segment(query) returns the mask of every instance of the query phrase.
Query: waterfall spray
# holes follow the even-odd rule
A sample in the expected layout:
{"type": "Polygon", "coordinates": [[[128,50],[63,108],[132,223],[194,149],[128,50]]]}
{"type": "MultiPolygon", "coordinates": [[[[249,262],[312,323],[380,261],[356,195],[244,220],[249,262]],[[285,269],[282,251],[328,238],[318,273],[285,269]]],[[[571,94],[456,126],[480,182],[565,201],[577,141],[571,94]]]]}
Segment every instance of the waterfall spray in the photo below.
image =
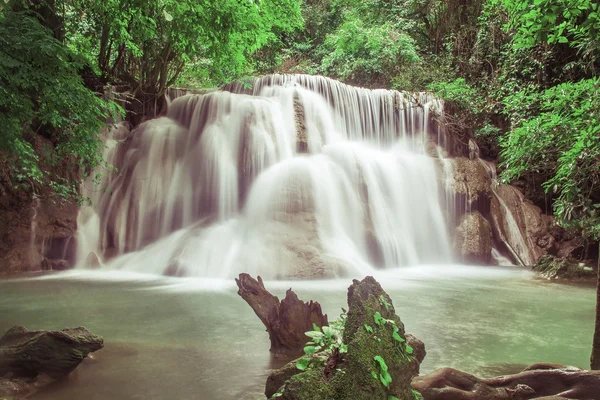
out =
{"type": "Polygon", "coordinates": [[[425,263],[450,262],[450,248],[433,159],[427,155],[427,146],[438,134],[430,134],[429,110],[442,108],[440,101],[427,94],[354,88],[323,77],[299,75],[274,75],[255,79],[250,89],[243,85],[227,85],[221,90],[181,96],[171,102],[166,116],[147,121],[129,134],[117,129],[108,136],[105,158],[118,169],[105,177],[104,189],[94,194],[93,206],[80,211],[78,261],[82,268],[90,251],[100,255],[107,267],[161,274],[230,278],[243,271],[269,279],[282,278],[328,277],[369,273],[374,267],[388,268],[425,263]]]}

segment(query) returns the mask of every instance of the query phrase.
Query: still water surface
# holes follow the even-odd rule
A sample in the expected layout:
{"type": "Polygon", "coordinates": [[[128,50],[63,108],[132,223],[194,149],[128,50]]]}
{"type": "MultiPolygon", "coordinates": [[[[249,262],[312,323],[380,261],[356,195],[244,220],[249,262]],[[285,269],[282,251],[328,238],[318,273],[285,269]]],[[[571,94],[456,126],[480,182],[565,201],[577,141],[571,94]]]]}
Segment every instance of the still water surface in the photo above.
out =
{"type": "MultiPolygon", "coordinates": [[[[66,380],[37,395],[34,399],[155,399],[246,400],[263,399],[264,383],[271,367],[279,365],[270,359],[268,337],[261,323],[249,307],[236,293],[235,283],[215,280],[171,278],[103,271],[93,272],[72,272],[35,278],[0,280],[0,331],[5,331],[18,323],[30,329],[58,329],[82,325],[105,338],[105,348],[94,354],[94,360],[87,360],[66,380]]],[[[551,362],[586,367],[588,363],[594,317],[594,292],[592,288],[556,284],[534,279],[530,273],[521,269],[458,266],[428,267],[420,266],[389,271],[375,276],[390,295],[408,333],[414,334],[426,343],[427,355],[421,370],[426,373],[444,365],[486,376],[511,372],[523,365],[539,362],[551,362]]],[[[266,287],[281,298],[290,285],[303,300],[311,299],[319,301],[332,320],[346,304],[346,291],[351,279],[330,281],[265,282],[266,287]]]]}

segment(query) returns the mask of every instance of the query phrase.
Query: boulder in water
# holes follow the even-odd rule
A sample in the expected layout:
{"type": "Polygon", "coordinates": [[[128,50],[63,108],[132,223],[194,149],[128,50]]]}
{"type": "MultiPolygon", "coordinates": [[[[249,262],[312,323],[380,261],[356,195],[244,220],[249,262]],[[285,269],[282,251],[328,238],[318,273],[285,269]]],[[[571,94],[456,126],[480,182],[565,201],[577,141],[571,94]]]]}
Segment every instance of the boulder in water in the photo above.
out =
{"type": "Polygon", "coordinates": [[[439,369],[427,375],[415,378],[412,382],[413,388],[420,392],[425,400],[519,400],[549,398],[556,399],[597,399],[600,392],[600,371],[588,371],[570,367],[558,366],[550,364],[536,364],[517,374],[484,379],[450,368],[439,369]]]}
{"type": "Polygon", "coordinates": [[[460,256],[463,261],[476,264],[487,264],[491,261],[492,241],[492,232],[489,222],[478,212],[472,212],[462,217],[456,230],[455,241],[455,245],[456,253],[460,256]]]}
{"type": "Polygon", "coordinates": [[[22,326],[14,326],[0,340],[0,378],[0,396],[19,397],[28,395],[38,390],[42,386],[65,377],[75,369],[90,353],[103,348],[103,339],[82,327],[66,329],[59,331],[30,331],[22,326]]]}
{"type": "Polygon", "coordinates": [[[62,259],[58,260],[53,260],[46,258],[44,258],[41,265],[41,269],[45,271],[63,271],[71,269],[72,267],[67,260],[62,259]]]}
{"type": "Polygon", "coordinates": [[[396,314],[391,299],[374,278],[367,277],[362,281],[354,280],[348,291],[348,303],[349,307],[343,330],[342,341],[348,351],[324,351],[313,356],[313,360],[322,359],[323,362],[311,363],[307,369],[300,371],[295,361],[272,373],[267,382],[266,395],[271,398],[301,400],[317,399],[324,400],[342,399],[363,400],[386,400],[393,397],[404,400],[415,399],[410,384],[411,380],[418,372],[418,366],[425,354],[424,345],[415,338],[410,339],[405,333],[403,324],[396,314]],[[418,347],[413,349],[410,343],[418,347]]]}
{"type": "Polygon", "coordinates": [[[98,256],[95,252],[90,252],[87,257],[85,263],[86,267],[90,269],[97,269],[101,267],[101,262],[98,256]]]}

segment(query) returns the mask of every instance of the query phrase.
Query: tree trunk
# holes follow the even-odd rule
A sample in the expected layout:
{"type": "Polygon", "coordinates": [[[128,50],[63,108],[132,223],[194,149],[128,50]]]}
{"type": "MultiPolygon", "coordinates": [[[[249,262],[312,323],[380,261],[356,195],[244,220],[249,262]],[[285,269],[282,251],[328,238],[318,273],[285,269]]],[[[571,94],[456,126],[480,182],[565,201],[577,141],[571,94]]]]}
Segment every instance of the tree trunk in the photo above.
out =
{"type": "MultiPolygon", "coordinates": [[[[595,328],[593,340],[591,359],[591,370],[600,370],[600,253],[599,255],[598,262],[597,281],[596,304],[595,328]]],[[[599,244],[599,250],[600,248],[600,242],[599,244]]]]}
{"type": "Polygon", "coordinates": [[[297,295],[290,289],[286,293],[286,297],[281,301],[265,289],[263,282],[259,276],[257,281],[248,274],[242,273],[236,281],[239,288],[238,293],[251,307],[266,327],[271,341],[271,352],[276,356],[289,357],[303,355],[303,346],[311,339],[304,333],[313,330],[313,324],[320,327],[328,324],[327,316],[323,314],[319,303],[310,301],[306,303],[298,299],[297,295]]]}
{"type": "Polygon", "coordinates": [[[516,374],[482,379],[464,372],[450,368],[442,368],[423,376],[416,377],[412,381],[412,387],[422,394],[423,398],[429,400],[497,400],[556,399],[597,399],[600,392],[600,372],[594,371],[581,370],[576,368],[550,364],[535,364],[516,374]]]}

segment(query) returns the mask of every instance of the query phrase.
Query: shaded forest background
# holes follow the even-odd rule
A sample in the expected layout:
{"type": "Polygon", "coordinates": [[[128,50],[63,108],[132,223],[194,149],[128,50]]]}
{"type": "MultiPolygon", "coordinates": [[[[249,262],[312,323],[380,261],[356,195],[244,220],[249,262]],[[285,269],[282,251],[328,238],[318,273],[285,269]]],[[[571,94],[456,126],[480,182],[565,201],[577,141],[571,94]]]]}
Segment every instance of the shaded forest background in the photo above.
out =
{"type": "Polygon", "coordinates": [[[450,133],[464,144],[475,137],[484,158],[500,162],[501,178],[519,184],[544,211],[556,214],[564,225],[580,228],[592,239],[600,235],[600,162],[598,78],[600,44],[598,2],[589,0],[360,0],[163,0],[155,2],[116,0],[5,0],[0,12],[0,123],[3,127],[0,147],[7,155],[1,169],[12,190],[37,191],[42,186],[61,196],[77,195],[77,185],[91,169],[103,163],[99,131],[107,117],[123,112],[135,125],[161,105],[166,88],[174,86],[193,88],[210,87],[251,76],[276,72],[319,74],[364,87],[433,92],[447,101],[445,121],[450,133]],[[60,178],[39,164],[41,154],[34,149],[35,134],[52,140],[51,163],[75,167],[84,173],[60,178]]]}

